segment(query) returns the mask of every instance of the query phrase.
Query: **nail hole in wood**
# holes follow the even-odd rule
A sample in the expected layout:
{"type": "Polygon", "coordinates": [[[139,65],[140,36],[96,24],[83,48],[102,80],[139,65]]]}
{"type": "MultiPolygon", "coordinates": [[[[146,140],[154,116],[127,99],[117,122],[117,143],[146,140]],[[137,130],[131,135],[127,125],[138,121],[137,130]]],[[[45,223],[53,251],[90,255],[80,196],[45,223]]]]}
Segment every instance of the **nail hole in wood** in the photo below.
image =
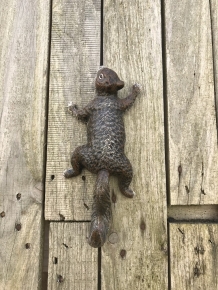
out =
{"type": "Polygon", "coordinates": [[[30,243],[26,243],[25,246],[26,249],[30,249],[30,243]]]}
{"type": "Polygon", "coordinates": [[[140,229],[143,231],[145,231],[146,227],[145,222],[143,220],[140,225],[140,229]]]}
{"type": "Polygon", "coordinates": [[[123,260],[126,256],[126,251],[127,250],[123,249],[120,251],[120,255],[123,260]]]}
{"type": "Polygon", "coordinates": [[[54,180],[55,176],[56,175],[51,175],[51,180],[54,180]]]}
{"type": "Polygon", "coordinates": [[[16,197],[18,201],[19,200],[21,199],[21,193],[17,193],[16,197]]]}
{"type": "Polygon", "coordinates": [[[21,223],[17,223],[16,225],[15,223],[15,229],[18,231],[22,230],[21,229],[21,223]]]}
{"type": "Polygon", "coordinates": [[[58,258],[57,257],[53,257],[52,262],[53,260],[53,264],[58,264],[58,258]]]}
{"type": "Polygon", "coordinates": [[[5,212],[3,210],[0,214],[0,215],[2,218],[5,217],[5,212]]]}

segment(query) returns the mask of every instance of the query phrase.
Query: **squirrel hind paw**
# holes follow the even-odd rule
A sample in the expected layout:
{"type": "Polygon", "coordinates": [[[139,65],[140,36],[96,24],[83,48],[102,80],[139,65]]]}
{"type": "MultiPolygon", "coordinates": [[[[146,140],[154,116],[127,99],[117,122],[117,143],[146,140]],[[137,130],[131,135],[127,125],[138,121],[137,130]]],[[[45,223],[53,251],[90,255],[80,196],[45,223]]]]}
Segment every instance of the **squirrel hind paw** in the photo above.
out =
{"type": "Polygon", "coordinates": [[[129,198],[133,198],[135,196],[135,192],[133,191],[129,188],[123,190],[121,190],[121,193],[125,196],[129,198]]]}

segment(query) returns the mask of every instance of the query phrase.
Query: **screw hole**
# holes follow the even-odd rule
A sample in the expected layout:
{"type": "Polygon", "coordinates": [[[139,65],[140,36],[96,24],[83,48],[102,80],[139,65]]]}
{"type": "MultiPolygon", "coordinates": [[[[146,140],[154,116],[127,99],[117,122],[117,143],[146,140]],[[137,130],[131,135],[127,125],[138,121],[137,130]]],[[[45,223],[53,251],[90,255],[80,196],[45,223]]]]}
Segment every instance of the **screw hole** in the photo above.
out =
{"type": "Polygon", "coordinates": [[[51,175],[51,180],[54,180],[55,176],[56,175],[51,175]]]}

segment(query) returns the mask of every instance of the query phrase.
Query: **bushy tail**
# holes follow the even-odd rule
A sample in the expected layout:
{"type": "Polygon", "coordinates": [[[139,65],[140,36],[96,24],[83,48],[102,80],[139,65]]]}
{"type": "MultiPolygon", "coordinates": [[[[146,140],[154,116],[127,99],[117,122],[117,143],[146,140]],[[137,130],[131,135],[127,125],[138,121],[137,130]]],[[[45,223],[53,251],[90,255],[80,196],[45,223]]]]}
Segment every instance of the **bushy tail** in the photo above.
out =
{"type": "Polygon", "coordinates": [[[88,241],[89,245],[95,248],[101,247],[105,243],[108,232],[110,226],[111,216],[111,202],[110,198],[109,177],[109,172],[106,170],[100,170],[98,173],[95,185],[94,192],[94,201],[92,207],[91,225],[90,229],[90,233],[88,241]]]}

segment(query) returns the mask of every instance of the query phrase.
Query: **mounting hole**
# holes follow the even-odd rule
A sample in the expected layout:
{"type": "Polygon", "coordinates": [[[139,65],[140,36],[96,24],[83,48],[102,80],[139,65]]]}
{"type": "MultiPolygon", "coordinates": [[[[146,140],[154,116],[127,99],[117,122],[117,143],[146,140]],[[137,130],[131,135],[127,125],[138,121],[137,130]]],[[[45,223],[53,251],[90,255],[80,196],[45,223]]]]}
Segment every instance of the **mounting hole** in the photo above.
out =
{"type": "Polygon", "coordinates": [[[56,175],[51,175],[51,180],[54,180],[55,176],[56,175]]]}

